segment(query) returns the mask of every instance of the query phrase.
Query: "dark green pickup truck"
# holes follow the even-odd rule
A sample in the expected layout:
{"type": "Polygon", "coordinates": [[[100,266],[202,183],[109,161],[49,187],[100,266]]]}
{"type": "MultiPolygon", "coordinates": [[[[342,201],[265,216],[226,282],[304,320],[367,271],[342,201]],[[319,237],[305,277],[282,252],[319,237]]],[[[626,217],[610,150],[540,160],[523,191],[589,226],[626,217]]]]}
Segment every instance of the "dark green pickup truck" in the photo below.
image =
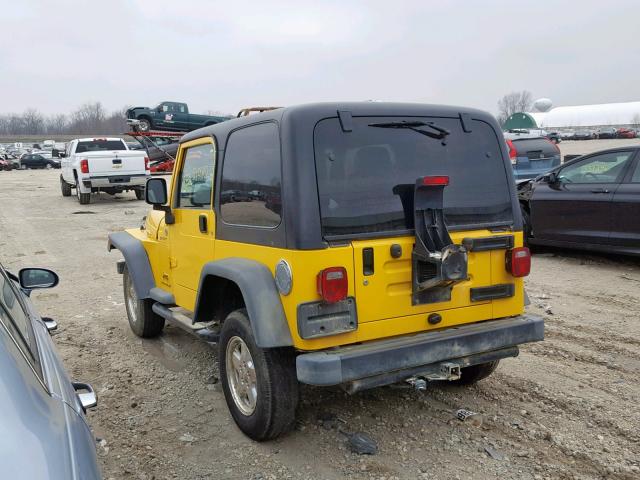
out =
{"type": "Polygon", "coordinates": [[[134,107],[127,110],[126,115],[127,119],[139,120],[138,129],[144,132],[151,130],[191,131],[206,126],[212,125],[227,120],[233,117],[221,116],[214,116],[195,114],[190,113],[186,103],[164,101],[153,108],[143,107],[134,107]]]}

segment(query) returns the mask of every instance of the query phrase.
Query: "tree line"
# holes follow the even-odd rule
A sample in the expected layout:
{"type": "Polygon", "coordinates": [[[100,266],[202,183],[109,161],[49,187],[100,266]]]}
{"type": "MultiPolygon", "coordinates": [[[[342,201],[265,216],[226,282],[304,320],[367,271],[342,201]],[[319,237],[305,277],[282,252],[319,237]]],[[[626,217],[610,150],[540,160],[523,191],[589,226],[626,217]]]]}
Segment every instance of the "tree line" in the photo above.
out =
{"type": "Polygon", "coordinates": [[[108,113],[100,102],[90,102],[84,104],[70,114],[63,114],[45,115],[35,109],[30,108],[21,113],[0,114],[0,135],[47,135],[70,134],[120,134],[128,130],[125,115],[127,107],[108,113]]]}

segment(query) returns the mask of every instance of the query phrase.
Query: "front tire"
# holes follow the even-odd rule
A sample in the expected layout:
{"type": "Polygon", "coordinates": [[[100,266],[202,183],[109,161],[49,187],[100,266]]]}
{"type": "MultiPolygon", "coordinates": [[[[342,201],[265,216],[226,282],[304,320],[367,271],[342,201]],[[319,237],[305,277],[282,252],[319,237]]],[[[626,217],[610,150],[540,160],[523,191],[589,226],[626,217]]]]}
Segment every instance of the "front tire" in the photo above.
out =
{"type": "Polygon", "coordinates": [[[125,263],[123,274],[123,285],[125,306],[130,327],[133,332],[138,336],[144,338],[152,338],[158,336],[164,328],[165,320],[152,310],[153,301],[149,299],[138,299],[131,276],[125,263]]]}
{"type": "Polygon", "coordinates": [[[140,117],[138,126],[139,130],[143,132],[147,132],[151,130],[152,125],[150,120],[145,118],[141,118],[140,117]]]}
{"type": "Polygon", "coordinates": [[[298,402],[298,385],[295,367],[295,357],[293,351],[283,348],[262,349],[256,345],[247,313],[245,309],[239,309],[228,315],[223,325],[220,339],[219,352],[220,375],[226,402],[233,418],[240,429],[249,437],[257,441],[273,439],[292,429],[295,422],[295,413],[298,402]]]}

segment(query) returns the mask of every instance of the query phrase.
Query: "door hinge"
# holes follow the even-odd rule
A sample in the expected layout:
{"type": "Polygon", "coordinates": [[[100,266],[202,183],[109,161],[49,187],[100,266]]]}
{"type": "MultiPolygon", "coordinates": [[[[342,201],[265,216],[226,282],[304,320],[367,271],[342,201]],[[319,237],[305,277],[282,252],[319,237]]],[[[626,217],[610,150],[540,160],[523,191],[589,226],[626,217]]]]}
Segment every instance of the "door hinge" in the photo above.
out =
{"type": "Polygon", "coordinates": [[[178,264],[177,259],[174,257],[170,257],[169,260],[170,268],[176,268],[178,264]]]}

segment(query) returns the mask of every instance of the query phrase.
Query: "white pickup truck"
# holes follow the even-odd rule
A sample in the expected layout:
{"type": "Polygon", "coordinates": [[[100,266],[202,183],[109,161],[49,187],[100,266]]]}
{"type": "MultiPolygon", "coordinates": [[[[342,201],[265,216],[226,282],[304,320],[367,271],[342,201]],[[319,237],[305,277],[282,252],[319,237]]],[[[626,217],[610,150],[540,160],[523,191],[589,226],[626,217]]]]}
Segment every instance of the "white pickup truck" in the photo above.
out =
{"type": "Polygon", "coordinates": [[[148,159],[144,150],[130,150],[125,142],[119,138],[84,138],[72,140],[69,144],[61,160],[62,172],[60,176],[61,190],[63,196],[71,196],[74,187],[80,204],[86,204],[90,203],[92,192],[103,192],[113,195],[124,191],[133,190],[138,199],[143,199],[146,181],[150,173],[148,159]]]}

